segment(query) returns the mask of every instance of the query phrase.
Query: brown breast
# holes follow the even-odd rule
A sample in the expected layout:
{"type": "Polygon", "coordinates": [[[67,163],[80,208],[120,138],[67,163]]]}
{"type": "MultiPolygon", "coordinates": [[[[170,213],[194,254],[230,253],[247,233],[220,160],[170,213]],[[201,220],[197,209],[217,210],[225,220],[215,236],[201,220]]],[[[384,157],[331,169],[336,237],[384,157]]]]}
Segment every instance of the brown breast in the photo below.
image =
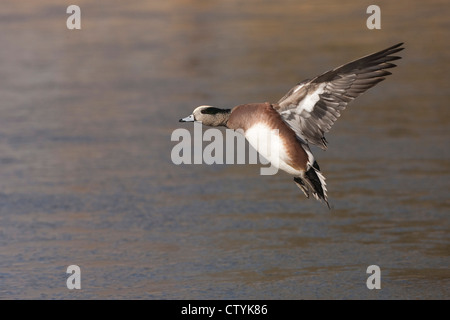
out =
{"type": "Polygon", "coordinates": [[[280,115],[269,102],[265,103],[255,103],[240,105],[233,108],[227,123],[227,127],[234,130],[241,129],[245,132],[255,124],[263,124],[271,128],[279,130],[279,135],[283,142],[290,160],[286,161],[293,167],[300,170],[306,170],[306,165],[308,160],[308,156],[297,138],[295,133],[282,119],[280,115]]]}

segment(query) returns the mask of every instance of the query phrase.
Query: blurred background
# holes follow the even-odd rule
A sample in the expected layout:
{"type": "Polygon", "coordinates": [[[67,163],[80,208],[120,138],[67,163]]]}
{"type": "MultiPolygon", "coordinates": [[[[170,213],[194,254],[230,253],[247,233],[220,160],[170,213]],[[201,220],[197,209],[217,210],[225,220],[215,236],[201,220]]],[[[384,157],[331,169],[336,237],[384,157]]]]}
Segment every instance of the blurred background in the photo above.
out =
{"type": "Polygon", "coordinates": [[[0,299],[446,299],[450,298],[449,245],[450,175],[449,50],[450,10],[447,1],[376,1],[381,10],[381,30],[369,30],[366,26],[368,1],[227,0],[109,1],[2,1],[0,13],[0,299]],[[326,136],[330,146],[326,152],[312,148],[327,180],[332,210],[312,199],[307,200],[288,175],[260,176],[258,165],[173,165],[169,154],[177,142],[171,141],[171,133],[178,128],[194,129],[192,125],[177,122],[200,104],[229,108],[247,102],[277,101],[296,83],[364,55],[389,47],[405,41],[403,56],[389,78],[353,102],[326,136]],[[75,264],[81,267],[81,290],[66,289],[66,267],[75,264]],[[73,3],[81,7],[81,30],[68,30],[66,8],[73,3]],[[368,265],[378,265],[381,270],[381,290],[369,290],[366,285],[368,265]]]}

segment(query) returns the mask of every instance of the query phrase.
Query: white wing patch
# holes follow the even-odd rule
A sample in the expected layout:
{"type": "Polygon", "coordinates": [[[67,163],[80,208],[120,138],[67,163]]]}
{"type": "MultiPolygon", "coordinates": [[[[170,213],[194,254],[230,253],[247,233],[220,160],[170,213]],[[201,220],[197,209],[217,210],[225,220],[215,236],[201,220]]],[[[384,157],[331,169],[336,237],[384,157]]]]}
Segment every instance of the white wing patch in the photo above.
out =
{"type": "Polygon", "coordinates": [[[319,95],[323,93],[326,85],[326,83],[322,83],[312,92],[308,93],[306,97],[305,98],[301,100],[296,109],[296,112],[299,113],[304,110],[308,113],[312,111],[316,103],[320,100],[320,96],[319,95]]]}

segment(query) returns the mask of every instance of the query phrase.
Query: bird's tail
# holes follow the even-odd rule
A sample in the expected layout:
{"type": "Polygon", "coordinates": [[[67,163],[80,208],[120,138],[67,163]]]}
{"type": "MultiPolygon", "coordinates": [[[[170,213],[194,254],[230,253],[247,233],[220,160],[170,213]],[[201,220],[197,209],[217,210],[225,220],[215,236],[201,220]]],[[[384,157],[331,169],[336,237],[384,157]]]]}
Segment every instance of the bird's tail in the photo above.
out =
{"type": "Polygon", "coordinates": [[[306,171],[302,177],[294,177],[294,180],[298,187],[303,191],[307,198],[309,198],[310,192],[318,200],[323,200],[327,205],[329,209],[330,207],[327,195],[327,191],[326,187],[325,178],[320,171],[320,170],[316,160],[313,165],[308,171],[306,171]]]}

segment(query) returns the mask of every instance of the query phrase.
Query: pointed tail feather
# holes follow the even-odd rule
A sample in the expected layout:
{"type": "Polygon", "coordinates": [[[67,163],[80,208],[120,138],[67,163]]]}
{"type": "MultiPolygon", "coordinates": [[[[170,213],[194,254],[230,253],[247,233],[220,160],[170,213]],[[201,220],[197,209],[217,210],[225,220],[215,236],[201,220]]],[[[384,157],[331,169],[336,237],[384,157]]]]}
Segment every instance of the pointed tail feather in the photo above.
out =
{"type": "Polygon", "coordinates": [[[318,200],[323,200],[327,205],[330,210],[330,206],[328,200],[326,187],[325,178],[320,171],[317,162],[315,161],[312,167],[307,171],[305,173],[303,177],[294,177],[294,180],[298,187],[303,191],[308,199],[310,191],[314,197],[318,200]]]}

